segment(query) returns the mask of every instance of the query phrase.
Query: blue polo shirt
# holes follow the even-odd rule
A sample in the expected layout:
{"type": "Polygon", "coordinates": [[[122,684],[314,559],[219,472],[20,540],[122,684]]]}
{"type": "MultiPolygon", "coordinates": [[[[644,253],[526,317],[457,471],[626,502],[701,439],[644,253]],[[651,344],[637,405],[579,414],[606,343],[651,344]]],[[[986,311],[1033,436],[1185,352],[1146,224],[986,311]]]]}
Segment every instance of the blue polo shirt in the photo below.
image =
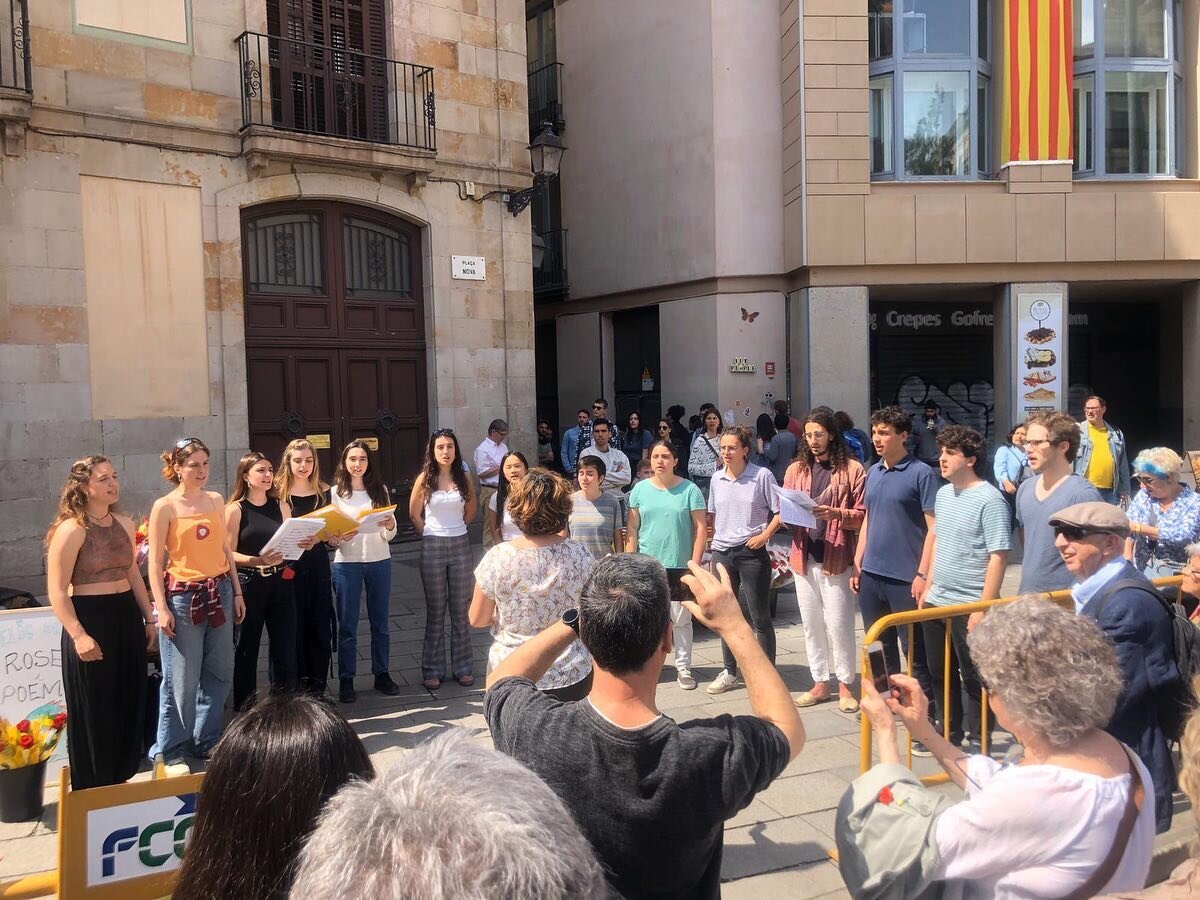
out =
{"type": "Polygon", "coordinates": [[[938,483],[930,466],[907,455],[889,469],[882,460],[868,469],[864,499],[867,515],[866,549],[861,570],[877,576],[911,582],[917,573],[927,529],[923,514],[934,512],[938,483]]]}

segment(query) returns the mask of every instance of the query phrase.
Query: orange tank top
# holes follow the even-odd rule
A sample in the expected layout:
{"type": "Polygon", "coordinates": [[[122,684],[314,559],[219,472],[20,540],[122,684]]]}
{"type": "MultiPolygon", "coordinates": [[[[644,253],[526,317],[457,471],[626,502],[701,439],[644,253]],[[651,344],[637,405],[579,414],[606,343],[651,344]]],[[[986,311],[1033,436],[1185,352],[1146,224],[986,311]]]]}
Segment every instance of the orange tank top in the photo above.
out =
{"type": "Polygon", "coordinates": [[[189,582],[201,581],[227,572],[229,568],[225,545],[225,529],[221,511],[202,513],[175,517],[169,527],[166,541],[167,561],[166,571],[180,581],[189,582]]]}

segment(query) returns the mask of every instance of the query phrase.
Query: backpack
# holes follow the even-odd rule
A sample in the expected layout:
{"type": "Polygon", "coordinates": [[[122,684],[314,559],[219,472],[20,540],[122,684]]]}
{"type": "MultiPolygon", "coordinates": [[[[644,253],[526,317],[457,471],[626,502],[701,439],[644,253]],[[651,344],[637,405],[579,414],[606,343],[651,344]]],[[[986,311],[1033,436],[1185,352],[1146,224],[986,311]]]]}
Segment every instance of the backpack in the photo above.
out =
{"type": "Polygon", "coordinates": [[[1186,611],[1181,604],[1169,600],[1146,579],[1124,578],[1109,584],[1104,599],[1096,611],[1097,619],[1112,595],[1124,588],[1136,589],[1153,595],[1159,602],[1171,620],[1174,658],[1181,676],[1176,685],[1166,690],[1159,711],[1159,724],[1169,741],[1176,742],[1180,740],[1189,717],[1199,702],[1192,689],[1193,679],[1200,674],[1200,628],[1190,620],[1186,611]]]}
{"type": "Polygon", "coordinates": [[[848,447],[860,463],[865,463],[865,458],[864,449],[859,439],[852,433],[845,430],[842,434],[843,440],[848,447]]]}

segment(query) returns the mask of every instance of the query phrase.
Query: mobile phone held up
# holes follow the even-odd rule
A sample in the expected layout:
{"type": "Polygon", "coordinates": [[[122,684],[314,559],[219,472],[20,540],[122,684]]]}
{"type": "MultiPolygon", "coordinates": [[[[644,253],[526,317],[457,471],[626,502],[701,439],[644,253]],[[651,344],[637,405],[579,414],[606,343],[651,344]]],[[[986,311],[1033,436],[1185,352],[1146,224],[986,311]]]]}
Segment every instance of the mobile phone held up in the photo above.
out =
{"type": "Polygon", "coordinates": [[[899,691],[890,684],[890,673],[887,666],[882,643],[876,640],[867,646],[868,661],[873,685],[877,693],[886,699],[889,695],[898,701],[900,697],[899,691]]]}
{"type": "Polygon", "coordinates": [[[666,570],[668,581],[670,600],[676,602],[691,599],[691,594],[690,590],[681,580],[684,575],[690,574],[690,570],[686,567],[667,567],[666,570]]]}

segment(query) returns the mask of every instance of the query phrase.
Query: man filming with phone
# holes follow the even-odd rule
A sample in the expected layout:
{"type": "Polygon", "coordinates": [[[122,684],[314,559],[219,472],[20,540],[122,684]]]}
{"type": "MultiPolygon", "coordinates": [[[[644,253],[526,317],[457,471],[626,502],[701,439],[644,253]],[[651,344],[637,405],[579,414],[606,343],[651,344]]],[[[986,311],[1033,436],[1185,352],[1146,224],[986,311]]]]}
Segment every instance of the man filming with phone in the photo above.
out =
{"type": "Polygon", "coordinates": [[[787,688],[760,646],[741,611],[724,566],[714,576],[693,562],[681,580],[693,598],[682,601],[692,616],[721,637],[736,657],[754,714],[675,722],[658,711],[654,697],[665,658],[673,650],[668,577],[661,563],[645,555],[626,553],[598,561],[581,595],[579,608],[514,651],[489,675],[485,712],[496,748],[519,760],[542,778],[570,809],[607,870],[610,887],[623,897],[719,898],[723,825],[775,779],[804,745],[805,731],[787,688]],[[586,700],[562,704],[536,691],[534,683],[577,637],[593,656],[593,685],[586,700]]]}

